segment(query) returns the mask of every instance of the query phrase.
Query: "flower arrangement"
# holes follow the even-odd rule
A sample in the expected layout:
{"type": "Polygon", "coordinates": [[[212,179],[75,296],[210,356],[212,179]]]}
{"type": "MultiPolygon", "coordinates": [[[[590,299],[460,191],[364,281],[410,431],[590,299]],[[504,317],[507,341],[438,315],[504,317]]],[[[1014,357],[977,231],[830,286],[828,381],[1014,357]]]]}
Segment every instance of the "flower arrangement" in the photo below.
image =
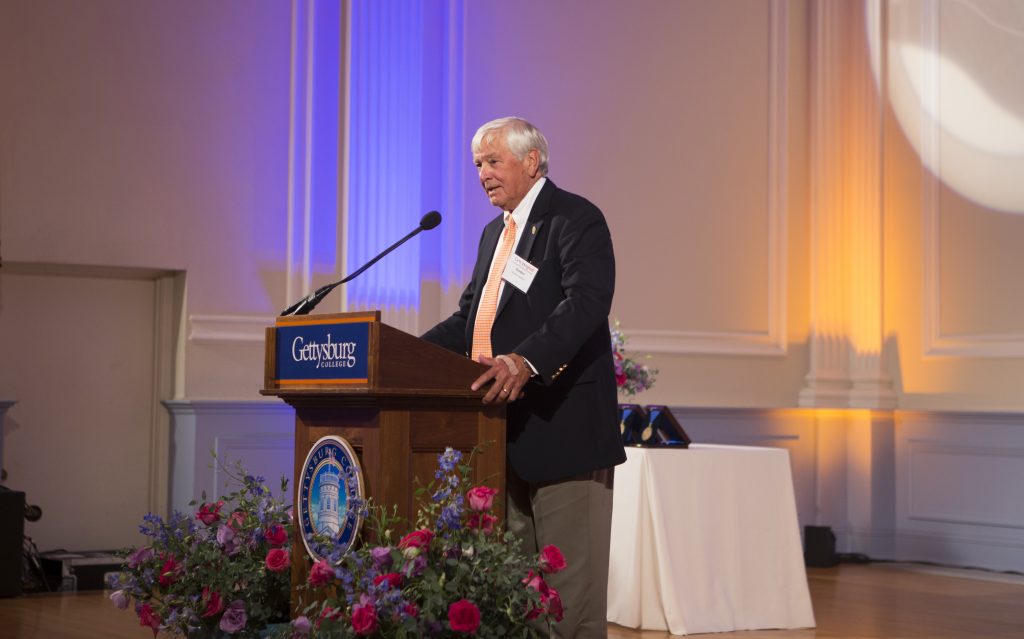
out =
{"type": "Polygon", "coordinates": [[[548,545],[537,558],[527,558],[510,532],[501,533],[503,526],[492,512],[496,489],[471,485],[469,464],[463,463],[461,453],[448,447],[439,457],[439,467],[429,488],[419,490],[421,504],[414,530],[398,538],[393,529],[402,522],[384,507],[359,504],[353,506],[362,510],[371,541],[345,554],[329,545],[320,546],[317,553],[324,558],[313,564],[301,596],[314,599],[291,624],[291,637],[357,637],[548,637],[550,624],[562,619],[562,606],[558,591],[546,583],[545,577],[563,569],[566,561],[557,547],[548,545]]]}
{"type": "MultiPolygon", "coordinates": [[[[147,545],[125,551],[122,570],[110,580],[111,600],[118,608],[126,609],[133,604],[141,625],[152,629],[154,638],[161,630],[175,636],[213,636],[256,637],[272,622],[287,622],[289,612],[291,515],[290,509],[272,495],[263,478],[249,476],[237,462],[234,470],[227,473],[240,486],[238,490],[214,502],[203,501],[191,516],[175,511],[167,521],[154,514],[146,515],[139,531],[150,539],[147,545]]],[[[287,494],[287,480],[282,477],[281,494],[287,494]]]]}
{"type": "Polygon", "coordinates": [[[626,338],[620,327],[620,321],[615,319],[611,333],[611,339],[617,386],[620,393],[627,396],[634,395],[651,388],[656,380],[658,369],[654,369],[627,356],[625,352],[625,346],[626,338]]]}

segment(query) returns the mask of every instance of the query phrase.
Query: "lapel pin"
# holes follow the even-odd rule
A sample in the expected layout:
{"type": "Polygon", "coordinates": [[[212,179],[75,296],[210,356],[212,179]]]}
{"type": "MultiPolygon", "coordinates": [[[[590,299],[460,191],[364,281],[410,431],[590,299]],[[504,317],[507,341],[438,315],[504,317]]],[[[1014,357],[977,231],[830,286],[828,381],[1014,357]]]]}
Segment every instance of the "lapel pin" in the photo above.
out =
{"type": "Polygon", "coordinates": [[[531,233],[532,235],[536,235],[537,229],[536,225],[533,225],[531,229],[531,233]]]}

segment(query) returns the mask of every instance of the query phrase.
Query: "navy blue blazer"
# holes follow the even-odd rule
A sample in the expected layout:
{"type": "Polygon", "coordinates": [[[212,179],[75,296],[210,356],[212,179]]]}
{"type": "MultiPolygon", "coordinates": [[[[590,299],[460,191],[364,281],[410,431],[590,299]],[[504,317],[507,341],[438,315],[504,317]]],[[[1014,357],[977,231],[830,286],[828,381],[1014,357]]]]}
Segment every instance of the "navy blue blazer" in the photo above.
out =
{"type": "MultiPolygon", "coordinates": [[[[493,354],[516,352],[531,362],[538,372],[524,388],[525,396],[507,406],[507,455],[518,477],[532,483],[548,482],[616,465],[626,460],[618,425],[617,393],[608,320],[614,289],[615,270],[613,248],[607,224],[601,211],[586,199],[563,190],[548,179],[538,195],[515,253],[538,268],[527,294],[506,282],[499,303],[491,337],[493,354]]],[[[471,280],[462,294],[458,310],[422,336],[426,340],[464,355],[472,352],[473,324],[494,251],[504,228],[503,215],[498,215],[483,231],[471,280]]]]}

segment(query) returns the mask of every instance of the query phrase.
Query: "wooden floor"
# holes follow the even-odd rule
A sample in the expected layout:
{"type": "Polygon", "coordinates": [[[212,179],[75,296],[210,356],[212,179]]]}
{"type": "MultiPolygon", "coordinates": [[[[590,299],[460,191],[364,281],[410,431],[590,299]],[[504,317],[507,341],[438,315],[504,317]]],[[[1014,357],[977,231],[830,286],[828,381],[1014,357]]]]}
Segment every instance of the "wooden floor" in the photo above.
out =
{"type": "MultiPolygon", "coordinates": [[[[836,568],[808,570],[810,590],[818,628],[805,630],[764,630],[715,634],[715,639],[781,639],[821,637],[838,638],[934,639],[945,638],[1024,638],[1024,580],[1011,578],[1005,581],[935,574],[919,567],[888,564],[844,565],[836,568]]],[[[101,591],[64,595],[34,595],[0,600],[0,639],[150,639],[152,632],[139,626],[133,613],[114,609],[101,591]]],[[[632,630],[610,624],[609,639],[661,639],[673,636],[666,632],[632,630]]]]}

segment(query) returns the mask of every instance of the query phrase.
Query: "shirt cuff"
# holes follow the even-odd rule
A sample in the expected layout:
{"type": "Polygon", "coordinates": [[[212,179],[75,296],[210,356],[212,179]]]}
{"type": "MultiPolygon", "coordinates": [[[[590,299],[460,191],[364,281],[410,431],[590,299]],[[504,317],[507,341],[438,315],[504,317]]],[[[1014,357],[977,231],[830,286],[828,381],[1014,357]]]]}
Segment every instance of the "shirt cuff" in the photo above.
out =
{"type": "Polygon", "coordinates": [[[531,377],[538,375],[538,371],[530,361],[526,358],[520,355],[526,365],[530,368],[531,372],[531,377]]]}

